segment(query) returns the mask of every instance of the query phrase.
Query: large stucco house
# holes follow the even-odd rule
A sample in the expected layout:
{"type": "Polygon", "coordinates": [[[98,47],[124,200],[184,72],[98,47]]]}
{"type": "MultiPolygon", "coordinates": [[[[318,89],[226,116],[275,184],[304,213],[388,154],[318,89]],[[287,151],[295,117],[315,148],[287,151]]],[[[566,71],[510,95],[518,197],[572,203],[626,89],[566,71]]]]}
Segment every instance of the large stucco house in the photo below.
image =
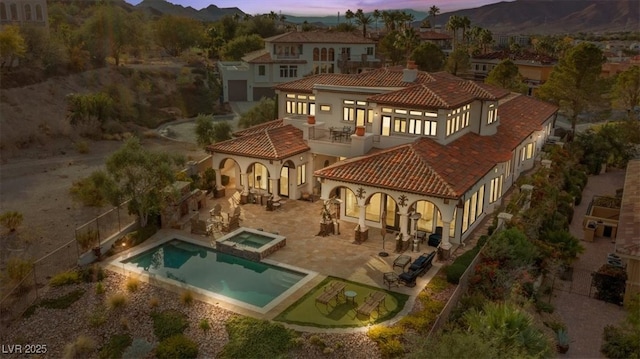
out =
{"type": "Polygon", "coordinates": [[[273,86],[301,78],[310,74],[331,73],[352,73],[371,68],[380,67],[380,61],[376,57],[374,41],[352,33],[344,32],[311,31],[304,32],[289,32],[264,39],[265,48],[246,54],[241,61],[231,62],[218,62],[218,69],[222,80],[224,101],[257,101],[264,97],[275,97],[273,86]]]}
{"type": "Polygon", "coordinates": [[[236,138],[209,146],[214,167],[234,177],[238,188],[245,194],[254,189],[272,194],[276,200],[282,197],[297,199],[308,193],[315,193],[322,199],[340,198],[340,220],[358,224],[361,232],[384,225],[389,230],[398,231],[407,247],[410,236],[416,228],[427,233],[442,232],[442,248],[447,249],[464,241],[482,218],[500,205],[502,197],[522,172],[533,167],[535,158],[551,132],[558,108],[530,97],[511,93],[495,87],[458,78],[446,73],[419,72],[411,62],[407,67],[387,67],[355,74],[319,74],[277,85],[279,119],[238,132],[236,138]]]}
{"type": "Polygon", "coordinates": [[[48,15],[47,0],[0,0],[0,28],[4,25],[31,25],[42,26],[48,28],[48,15]]]}

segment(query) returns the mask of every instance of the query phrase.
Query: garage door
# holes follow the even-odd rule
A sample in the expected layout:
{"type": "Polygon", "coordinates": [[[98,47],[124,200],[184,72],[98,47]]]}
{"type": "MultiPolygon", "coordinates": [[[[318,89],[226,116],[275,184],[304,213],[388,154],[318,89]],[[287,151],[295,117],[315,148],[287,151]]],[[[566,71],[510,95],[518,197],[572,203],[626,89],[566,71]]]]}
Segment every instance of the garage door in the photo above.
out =
{"type": "Polygon", "coordinates": [[[275,98],[276,96],[275,91],[273,88],[269,87],[254,87],[253,90],[253,101],[258,101],[262,98],[264,97],[271,98],[275,98]]]}
{"type": "Polygon", "coordinates": [[[247,101],[247,80],[228,80],[228,101],[247,101]]]}

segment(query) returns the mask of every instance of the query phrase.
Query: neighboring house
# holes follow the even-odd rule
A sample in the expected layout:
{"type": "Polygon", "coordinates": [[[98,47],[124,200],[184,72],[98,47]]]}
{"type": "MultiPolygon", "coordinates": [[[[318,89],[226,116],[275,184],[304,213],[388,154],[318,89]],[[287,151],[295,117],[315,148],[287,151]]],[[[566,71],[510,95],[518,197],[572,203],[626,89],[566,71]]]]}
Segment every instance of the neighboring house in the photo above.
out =
{"type": "Polygon", "coordinates": [[[427,42],[432,43],[438,46],[441,50],[447,54],[452,51],[452,37],[448,34],[423,28],[420,28],[420,30],[417,34],[421,42],[427,42]]]}
{"type": "Polygon", "coordinates": [[[471,58],[471,69],[476,80],[483,81],[493,69],[502,61],[509,59],[515,63],[519,69],[520,74],[529,88],[528,93],[531,96],[535,91],[535,89],[547,81],[553,68],[557,62],[557,59],[548,56],[527,51],[513,52],[504,50],[485,54],[476,55],[471,58]]]}
{"type": "Polygon", "coordinates": [[[48,28],[48,15],[47,0],[0,0],[0,27],[4,25],[36,25],[48,28]]]}
{"type": "Polygon", "coordinates": [[[216,173],[223,171],[236,178],[235,182],[246,196],[253,187],[272,194],[276,200],[285,196],[295,200],[307,193],[319,194],[321,199],[340,198],[340,220],[357,223],[361,232],[384,225],[388,230],[401,232],[402,244],[406,249],[413,228],[430,233],[442,232],[442,245],[445,250],[463,242],[484,216],[500,206],[502,197],[522,172],[533,167],[535,158],[550,133],[557,114],[557,107],[530,97],[514,94],[492,86],[460,79],[447,73],[419,72],[411,62],[407,68],[389,67],[356,74],[318,74],[276,86],[280,119],[239,132],[236,138],[209,146],[216,173]],[[410,219],[414,213],[421,213],[420,220],[410,219]]]}
{"type": "Polygon", "coordinates": [[[279,84],[298,79],[311,74],[330,73],[356,73],[366,69],[380,67],[381,63],[376,57],[374,41],[352,33],[344,32],[311,31],[307,32],[290,32],[264,39],[265,48],[245,55],[241,61],[235,62],[219,62],[218,66],[222,79],[224,101],[257,101],[264,97],[275,97],[273,87],[279,84]]]}

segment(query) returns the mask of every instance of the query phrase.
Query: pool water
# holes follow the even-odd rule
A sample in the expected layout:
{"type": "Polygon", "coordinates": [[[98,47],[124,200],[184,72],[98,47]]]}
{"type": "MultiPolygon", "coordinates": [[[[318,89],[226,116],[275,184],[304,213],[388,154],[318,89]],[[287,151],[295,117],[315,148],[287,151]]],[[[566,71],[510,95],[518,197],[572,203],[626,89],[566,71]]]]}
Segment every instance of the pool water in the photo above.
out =
{"type": "Polygon", "coordinates": [[[133,265],[149,273],[174,280],[259,307],[264,307],[304,278],[306,274],[269,264],[252,261],[216,251],[212,249],[177,239],[172,240],[127,259],[120,261],[126,264],[133,265]]]}
{"type": "Polygon", "coordinates": [[[254,233],[245,231],[232,237],[226,239],[225,242],[231,242],[250,247],[255,248],[259,248],[270,242],[274,240],[274,238],[254,233]]]}

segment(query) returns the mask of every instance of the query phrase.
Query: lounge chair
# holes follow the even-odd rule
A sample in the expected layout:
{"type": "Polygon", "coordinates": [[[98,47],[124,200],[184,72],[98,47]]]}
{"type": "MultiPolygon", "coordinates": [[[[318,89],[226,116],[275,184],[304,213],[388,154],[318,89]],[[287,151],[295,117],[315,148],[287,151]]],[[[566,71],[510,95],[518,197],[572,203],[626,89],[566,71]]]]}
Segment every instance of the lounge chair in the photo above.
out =
{"type": "Polygon", "coordinates": [[[369,317],[374,310],[380,311],[380,305],[385,302],[386,294],[381,292],[373,292],[368,295],[364,300],[362,304],[356,309],[356,314],[369,317]]]}
{"type": "Polygon", "coordinates": [[[346,284],[342,282],[333,281],[325,287],[322,293],[316,297],[316,301],[322,304],[327,305],[335,298],[336,302],[337,303],[341,294],[344,295],[344,291],[346,284]]]}
{"type": "Polygon", "coordinates": [[[411,287],[415,286],[417,277],[424,275],[428,269],[432,267],[432,262],[435,257],[436,253],[435,251],[428,254],[424,254],[417,258],[410,266],[408,271],[400,274],[399,279],[400,281],[405,283],[406,286],[411,287]]]}

